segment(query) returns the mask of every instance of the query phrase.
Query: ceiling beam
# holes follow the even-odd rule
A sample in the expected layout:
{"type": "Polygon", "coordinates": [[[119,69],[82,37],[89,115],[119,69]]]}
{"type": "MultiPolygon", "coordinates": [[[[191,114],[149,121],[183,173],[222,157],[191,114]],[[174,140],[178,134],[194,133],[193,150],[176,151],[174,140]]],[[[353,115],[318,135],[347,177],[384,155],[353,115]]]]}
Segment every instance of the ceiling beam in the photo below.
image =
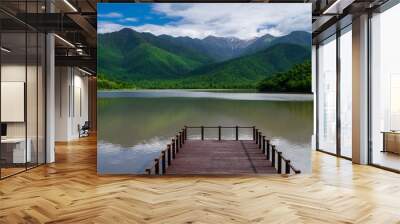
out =
{"type": "Polygon", "coordinates": [[[55,65],[58,66],[72,66],[87,67],[96,72],[97,60],[95,57],[88,56],[55,56],[55,65]]]}

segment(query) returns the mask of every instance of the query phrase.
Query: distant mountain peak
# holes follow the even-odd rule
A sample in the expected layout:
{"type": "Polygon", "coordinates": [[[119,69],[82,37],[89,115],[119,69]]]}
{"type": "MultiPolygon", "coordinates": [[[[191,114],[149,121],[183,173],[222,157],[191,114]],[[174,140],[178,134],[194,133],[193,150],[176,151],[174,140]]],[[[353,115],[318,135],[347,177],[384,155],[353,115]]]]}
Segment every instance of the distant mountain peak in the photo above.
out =
{"type": "Polygon", "coordinates": [[[293,31],[289,33],[289,35],[292,34],[292,35],[295,34],[312,34],[310,32],[298,30],[297,31],[293,31]]]}
{"type": "Polygon", "coordinates": [[[267,38],[274,38],[276,37],[272,35],[268,33],[260,37],[267,38]]]}
{"type": "Polygon", "coordinates": [[[234,37],[218,37],[210,35],[202,39],[187,37],[176,37],[164,34],[159,36],[148,32],[141,32],[129,28],[125,28],[116,32],[98,35],[98,49],[99,73],[108,79],[139,84],[144,80],[143,84],[154,82],[169,88],[170,82],[175,89],[176,84],[183,85],[187,88],[212,87],[233,88],[254,86],[257,81],[274,74],[285,71],[294,65],[310,58],[311,34],[306,32],[296,32],[280,37],[275,37],[269,34],[247,40],[234,37]]]}

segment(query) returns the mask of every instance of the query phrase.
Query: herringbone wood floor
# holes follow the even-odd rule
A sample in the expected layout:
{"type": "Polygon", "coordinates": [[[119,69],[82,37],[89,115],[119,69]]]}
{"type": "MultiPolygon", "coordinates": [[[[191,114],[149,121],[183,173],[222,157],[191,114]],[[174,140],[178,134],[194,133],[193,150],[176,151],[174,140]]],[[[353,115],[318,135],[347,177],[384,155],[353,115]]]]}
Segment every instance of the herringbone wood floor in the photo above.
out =
{"type": "Polygon", "coordinates": [[[313,152],[313,174],[309,175],[302,174],[287,178],[275,175],[268,176],[226,177],[157,177],[107,176],[101,177],[96,175],[96,142],[94,138],[88,138],[79,142],[57,145],[57,163],[40,167],[7,179],[0,182],[0,223],[175,223],[327,223],[400,223],[400,175],[367,166],[353,165],[348,161],[317,152],[313,152]]]}

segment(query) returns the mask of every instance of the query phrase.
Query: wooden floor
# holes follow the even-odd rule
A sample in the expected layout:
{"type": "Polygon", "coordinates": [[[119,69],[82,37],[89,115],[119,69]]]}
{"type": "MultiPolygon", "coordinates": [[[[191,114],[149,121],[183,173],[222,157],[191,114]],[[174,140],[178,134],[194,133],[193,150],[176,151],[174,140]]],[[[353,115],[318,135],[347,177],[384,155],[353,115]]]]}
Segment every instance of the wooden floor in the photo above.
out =
{"type": "Polygon", "coordinates": [[[166,169],[166,174],[182,175],[193,174],[256,174],[276,174],[277,170],[271,166],[271,162],[267,160],[265,156],[254,141],[246,140],[239,141],[231,140],[225,140],[221,141],[215,140],[187,140],[176,156],[171,165],[166,169]]]}
{"type": "Polygon", "coordinates": [[[98,177],[96,173],[96,143],[94,138],[86,139],[79,142],[57,146],[57,163],[40,167],[7,179],[0,181],[0,223],[174,223],[338,223],[366,223],[377,224],[400,223],[400,175],[368,166],[353,165],[348,161],[317,152],[313,152],[313,174],[309,175],[303,174],[286,177],[276,175],[264,176],[215,177],[147,177],[113,176],[98,177]]]}
{"type": "Polygon", "coordinates": [[[375,151],[373,156],[373,160],[374,164],[380,165],[386,167],[392,168],[393,169],[400,170],[400,155],[398,154],[393,153],[389,152],[380,152],[382,151],[377,152],[375,151]]]}

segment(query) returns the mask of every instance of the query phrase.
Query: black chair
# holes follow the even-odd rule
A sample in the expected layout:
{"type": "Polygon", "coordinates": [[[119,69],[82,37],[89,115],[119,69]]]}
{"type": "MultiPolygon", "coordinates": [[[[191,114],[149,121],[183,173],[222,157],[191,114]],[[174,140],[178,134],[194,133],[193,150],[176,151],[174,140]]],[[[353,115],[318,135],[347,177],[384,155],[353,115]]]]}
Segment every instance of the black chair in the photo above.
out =
{"type": "Polygon", "coordinates": [[[79,138],[84,137],[90,136],[89,135],[90,125],[89,121],[85,121],[84,125],[82,126],[78,125],[79,138]]]}

